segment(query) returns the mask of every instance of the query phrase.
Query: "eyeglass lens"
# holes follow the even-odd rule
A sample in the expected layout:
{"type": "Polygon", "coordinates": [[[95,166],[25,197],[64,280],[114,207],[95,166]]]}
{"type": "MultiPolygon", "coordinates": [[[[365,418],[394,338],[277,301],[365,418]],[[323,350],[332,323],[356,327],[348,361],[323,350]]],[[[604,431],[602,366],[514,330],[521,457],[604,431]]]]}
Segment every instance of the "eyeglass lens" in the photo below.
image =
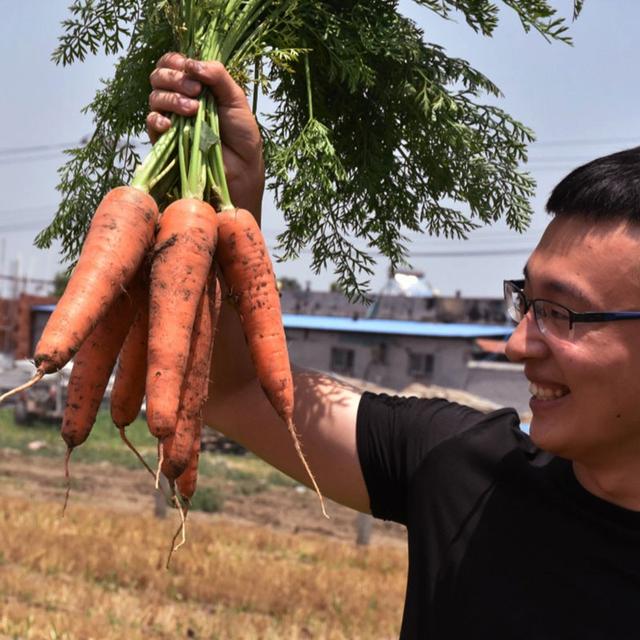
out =
{"type": "MultiPolygon", "coordinates": [[[[562,339],[571,339],[573,332],[572,322],[568,311],[560,305],[542,300],[534,300],[533,305],[534,315],[539,331],[544,334],[550,334],[562,339]]],[[[519,323],[527,312],[527,303],[523,292],[510,283],[505,284],[505,297],[508,315],[514,322],[519,323]]]]}

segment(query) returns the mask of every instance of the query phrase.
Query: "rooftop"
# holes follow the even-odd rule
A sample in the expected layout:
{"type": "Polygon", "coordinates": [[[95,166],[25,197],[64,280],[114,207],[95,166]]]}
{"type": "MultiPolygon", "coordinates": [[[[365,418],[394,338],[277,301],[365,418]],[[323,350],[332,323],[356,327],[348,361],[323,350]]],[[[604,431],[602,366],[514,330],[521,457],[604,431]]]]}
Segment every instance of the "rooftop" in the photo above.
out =
{"type": "MultiPolygon", "coordinates": [[[[285,329],[304,329],[320,331],[329,331],[391,335],[402,335],[444,338],[481,338],[485,337],[504,338],[509,337],[514,329],[510,326],[500,325],[422,322],[401,320],[354,318],[346,317],[288,314],[283,314],[283,322],[285,329]]],[[[32,310],[37,311],[52,312],[55,305],[35,305],[32,310]]]]}
{"type": "Polygon", "coordinates": [[[477,324],[443,323],[423,322],[396,320],[339,317],[335,316],[322,316],[283,314],[283,322],[285,329],[305,329],[309,330],[398,335],[451,338],[506,337],[510,336],[513,330],[512,326],[477,324]]]}

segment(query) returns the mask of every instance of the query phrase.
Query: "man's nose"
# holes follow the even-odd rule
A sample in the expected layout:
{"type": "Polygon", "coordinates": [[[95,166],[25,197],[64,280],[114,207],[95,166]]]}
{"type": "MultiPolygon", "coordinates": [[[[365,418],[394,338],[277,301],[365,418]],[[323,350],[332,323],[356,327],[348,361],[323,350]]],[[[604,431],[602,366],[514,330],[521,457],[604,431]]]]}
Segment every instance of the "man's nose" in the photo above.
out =
{"type": "Polygon", "coordinates": [[[525,360],[545,357],[548,353],[548,346],[536,323],[534,316],[533,309],[530,309],[514,330],[508,341],[505,349],[505,353],[508,359],[513,362],[521,362],[525,360]]]}

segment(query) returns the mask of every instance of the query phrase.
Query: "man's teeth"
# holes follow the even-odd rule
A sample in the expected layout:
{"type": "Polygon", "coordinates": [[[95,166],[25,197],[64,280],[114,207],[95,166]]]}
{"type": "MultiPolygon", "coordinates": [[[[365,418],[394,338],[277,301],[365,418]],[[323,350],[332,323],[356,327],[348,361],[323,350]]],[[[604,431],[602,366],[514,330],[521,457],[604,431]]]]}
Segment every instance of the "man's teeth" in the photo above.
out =
{"type": "Polygon", "coordinates": [[[545,400],[550,400],[558,398],[568,394],[570,392],[566,389],[552,389],[541,386],[534,383],[529,383],[529,391],[532,395],[538,399],[545,400]]]}

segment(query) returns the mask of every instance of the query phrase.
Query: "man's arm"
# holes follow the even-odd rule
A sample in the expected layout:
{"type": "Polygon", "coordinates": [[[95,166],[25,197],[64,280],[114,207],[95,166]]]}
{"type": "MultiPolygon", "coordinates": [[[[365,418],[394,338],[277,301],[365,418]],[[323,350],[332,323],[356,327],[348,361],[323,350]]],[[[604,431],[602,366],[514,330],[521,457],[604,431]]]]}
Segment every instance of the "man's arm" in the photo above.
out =
{"type": "MultiPolygon", "coordinates": [[[[167,54],[159,62],[151,77],[153,89],[149,101],[151,111],[147,120],[150,137],[154,140],[171,125],[166,113],[194,115],[197,108],[196,98],[204,85],[209,87],[218,102],[224,158],[232,200],[236,205],[250,209],[259,220],[264,181],[261,137],[244,93],[220,64],[187,62],[180,54],[167,54]]],[[[288,430],[268,401],[258,382],[236,311],[227,301],[223,303],[214,345],[208,402],[205,408],[205,421],[297,480],[309,485],[309,480],[298,457],[288,430]]],[[[369,500],[359,462],[356,444],[356,415],[361,392],[322,373],[294,369],[295,399],[294,420],[306,457],[321,490],[328,498],[362,511],[369,511],[369,500]]]]}

